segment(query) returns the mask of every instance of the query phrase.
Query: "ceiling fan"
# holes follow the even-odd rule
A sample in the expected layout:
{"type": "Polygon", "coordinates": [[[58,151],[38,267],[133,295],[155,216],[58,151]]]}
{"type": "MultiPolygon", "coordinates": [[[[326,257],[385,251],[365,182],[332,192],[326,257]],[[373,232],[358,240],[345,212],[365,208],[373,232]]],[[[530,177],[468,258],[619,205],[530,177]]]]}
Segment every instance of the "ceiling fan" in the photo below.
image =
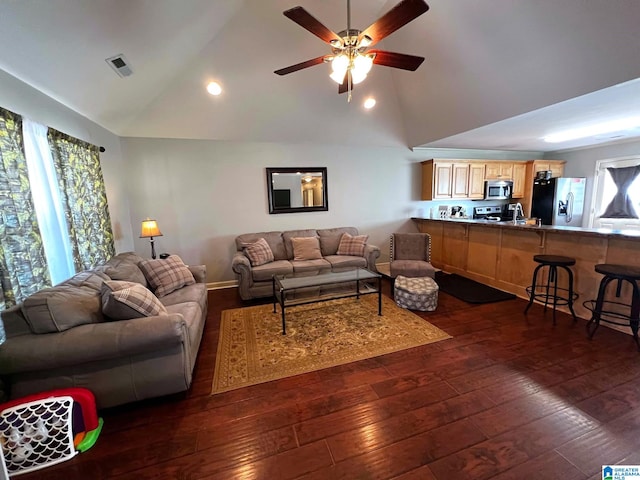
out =
{"type": "Polygon", "coordinates": [[[429,7],[424,0],[403,0],[363,31],[351,28],[350,0],[347,0],[347,29],[337,33],[333,32],[316,19],[301,6],[297,6],[283,12],[284,15],[321,39],[331,47],[331,53],[277,70],[273,73],[284,75],[323,63],[331,63],[332,69],[331,78],[339,84],[338,93],[349,92],[349,102],[353,85],[362,82],[374,64],[414,71],[422,64],[425,58],[416,56],[370,48],[389,35],[427,11],[429,7]]]}

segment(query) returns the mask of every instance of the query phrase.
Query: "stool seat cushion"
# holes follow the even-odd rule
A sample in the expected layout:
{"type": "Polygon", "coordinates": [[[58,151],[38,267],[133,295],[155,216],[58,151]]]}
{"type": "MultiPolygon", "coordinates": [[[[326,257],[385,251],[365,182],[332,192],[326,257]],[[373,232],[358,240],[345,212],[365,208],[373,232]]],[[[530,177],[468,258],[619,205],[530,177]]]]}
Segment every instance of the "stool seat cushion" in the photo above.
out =
{"type": "Polygon", "coordinates": [[[396,277],[394,284],[394,298],[398,306],[409,309],[423,311],[434,311],[437,307],[438,292],[439,288],[435,280],[429,277],[415,277],[411,278],[400,275],[396,277]]]}
{"type": "Polygon", "coordinates": [[[570,266],[575,264],[576,260],[570,257],[557,255],[534,255],[533,259],[535,262],[547,265],[564,266],[570,266]]]}
{"type": "Polygon", "coordinates": [[[636,267],[632,266],[615,264],[598,264],[594,267],[596,272],[612,277],[619,278],[625,278],[631,280],[640,280],[640,267],[636,267]]]}

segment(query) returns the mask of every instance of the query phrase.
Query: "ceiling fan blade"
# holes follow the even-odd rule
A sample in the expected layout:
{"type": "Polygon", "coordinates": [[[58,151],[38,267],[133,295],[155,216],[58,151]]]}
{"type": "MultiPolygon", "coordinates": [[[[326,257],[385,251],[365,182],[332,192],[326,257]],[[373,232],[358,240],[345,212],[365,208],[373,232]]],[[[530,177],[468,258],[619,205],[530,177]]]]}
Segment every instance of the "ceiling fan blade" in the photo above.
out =
{"type": "Polygon", "coordinates": [[[320,64],[324,62],[326,56],[322,56],[312,59],[293,65],[275,71],[273,72],[279,75],[285,75],[316,65],[320,64]]]}
{"type": "Polygon", "coordinates": [[[380,65],[407,70],[414,71],[422,64],[425,59],[422,57],[380,50],[371,50],[367,53],[375,53],[373,63],[380,65]]]}
{"type": "Polygon", "coordinates": [[[297,6],[283,12],[284,15],[299,25],[329,44],[331,40],[336,40],[342,43],[342,39],[334,32],[330,30],[309,13],[302,6],[297,6]]]}
{"type": "Polygon", "coordinates": [[[375,44],[395,31],[413,20],[427,11],[429,7],[424,0],[403,0],[362,32],[359,36],[359,41],[366,35],[372,39],[371,45],[375,44]]]}

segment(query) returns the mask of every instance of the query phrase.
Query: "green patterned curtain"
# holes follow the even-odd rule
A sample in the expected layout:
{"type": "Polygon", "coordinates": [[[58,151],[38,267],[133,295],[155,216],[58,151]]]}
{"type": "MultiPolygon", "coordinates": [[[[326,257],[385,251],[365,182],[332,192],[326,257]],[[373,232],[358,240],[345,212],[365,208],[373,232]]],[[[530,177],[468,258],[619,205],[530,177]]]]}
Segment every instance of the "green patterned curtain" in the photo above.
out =
{"type": "Polygon", "coordinates": [[[99,159],[98,147],[69,136],[53,129],[48,128],[48,138],[59,183],[71,241],[76,271],[88,269],[106,261],[116,254],[104,182],[99,159]]]}
{"type": "Polygon", "coordinates": [[[51,284],[43,246],[33,204],[24,152],[21,116],[0,107],[0,310],[14,305],[33,293],[51,284]]]}

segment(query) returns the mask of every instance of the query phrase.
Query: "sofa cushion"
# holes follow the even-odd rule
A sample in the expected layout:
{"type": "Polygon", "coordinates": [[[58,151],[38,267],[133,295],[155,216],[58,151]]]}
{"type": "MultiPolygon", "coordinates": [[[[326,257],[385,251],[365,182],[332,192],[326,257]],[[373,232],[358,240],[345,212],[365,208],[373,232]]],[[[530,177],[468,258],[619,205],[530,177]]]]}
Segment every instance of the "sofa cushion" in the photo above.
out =
{"type": "Polygon", "coordinates": [[[342,235],[341,234],[337,235],[331,235],[319,236],[320,247],[323,257],[325,257],[336,254],[342,235]]]}
{"type": "Polygon", "coordinates": [[[206,316],[207,296],[207,291],[206,284],[202,283],[194,283],[196,284],[189,285],[174,291],[160,299],[161,303],[169,310],[169,307],[177,304],[191,302],[200,303],[203,312],[206,316]]]}
{"type": "Polygon", "coordinates": [[[364,252],[368,235],[359,235],[353,236],[348,233],[344,233],[342,237],[337,251],[337,255],[341,255],[364,256],[364,252]]]}
{"type": "Polygon", "coordinates": [[[101,308],[100,287],[96,288],[96,284],[102,285],[103,279],[99,274],[88,272],[81,273],[62,283],[53,287],[43,289],[26,298],[22,305],[22,312],[31,332],[39,334],[61,332],[80,325],[92,323],[101,323],[104,319],[101,308]]]}
{"type": "Polygon", "coordinates": [[[90,271],[82,271],[76,274],[72,277],[59,284],[59,286],[65,285],[75,287],[83,287],[100,292],[102,284],[105,280],[110,280],[110,278],[102,272],[92,270],[90,271]]]}
{"type": "Polygon", "coordinates": [[[264,238],[269,245],[274,256],[274,260],[286,260],[288,259],[282,236],[282,232],[276,231],[264,232],[244,234],[236,237],[236,249],[241,252],[245,244],[256,242],[259,238],[264,238]]]}
{"type": "Polygon", "coordinates": [[[294,260],[307,260],[322,259],[318,237],[312,236],[314,237],[297,237],[291,238],[294,254],[294,260]]]}
{"type": "Polygon", "coordinates": [[[180,257],[176,255],[170,255],[167,259],[145,260],[139,263],[139,266],[157,297],[161,297],[173,291],[186,285],[194,284],[195,280],[189,268],[185,265],[180,257]]]}
{"type": "Polygon", "coordinates": [[[273,275],[293,275],[293,267],[290,261],[286,260],[277,260],[275,261],[258,267],[252,268],[252,279],[256,282],[271,280],[273,275]]]}
{"type": "Polygon", "coordinates": [[[124,252],[113,257],[103,265],[94,269],[104,273],[112,280],[135,282],[147,287],[148,285],[145,276],[138,266],[138,264],[145,259],[134,252],[124,252]]]}
{"type": "Polygon", "coordinates": [[[305,260],[297,261],[295,260],[291,262],[295,274],[302,273],[319,273],[331,270],[331,264],[324,259],[317,259],[315,260],[305,260]]]}
{"type": "Polygon", "coordinates": [[[113,320],[124,320],[149,316],[166,315],[167,312],[164,306],[150,290],[136,282],[116,281],[107,281],[103,283],[101,294],[102,310],[104,315],[113,320]]]}
{"type": "Polygon", "coordinates": [[[337,227],[339,228],[322,229],[318,229],[317,232],[320,240],[321,250],[324,257],[336,254],[340,241],[344,233],[348,233],[351,235],[358,235],[358,230],[354,227],[337,227]]]}
{"type": "Polygon", "coordinates": [[[318,235],[315,229],[306,229],[304,230],[295,230],[285,231],[282,235],[287,255],[287,259],[292,260],[294,257],[293,245],[291,239],[293,238],[314,237],[318,235]]]}
{"type": "Polygon", "coordinates": [[[338,255],[330,255],[323,258],[331,264],[332,271],[336,271],[349,270],[356,268],[367,268],[367,260],[363,257],[358,256],[338,255]]]}
{"type": "Polygon", "coordinates": [[[249,259],[253,267],[259,266],[274,261],[274,255],[269,245],[264,238],[259,238],[256,242],[250,243],[245,245],[243,250],[245,254],[249,259]]]}

